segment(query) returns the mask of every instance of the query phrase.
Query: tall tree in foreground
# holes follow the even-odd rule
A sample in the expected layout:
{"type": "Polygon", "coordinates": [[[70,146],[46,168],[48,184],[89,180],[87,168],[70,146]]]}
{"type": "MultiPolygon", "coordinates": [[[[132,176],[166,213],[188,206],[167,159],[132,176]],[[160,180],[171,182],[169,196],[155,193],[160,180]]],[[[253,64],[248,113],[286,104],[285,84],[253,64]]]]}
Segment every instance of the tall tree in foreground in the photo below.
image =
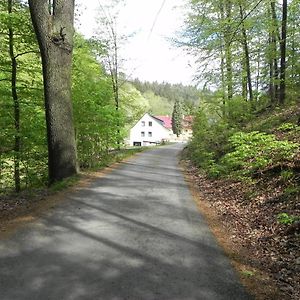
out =
{"type": "Polygon", "coordinates": [[[40,48],[42,58],[44,85],[47,130],[48,150],[49,178],[49,184],[77,173],[77,162],[75,138],[72,113],[71,92],[71,73],[73,42],[74,26],[74,0],[67,0],[63,1],[57,0],[29,0],[31,16],[40,48]]]}
{"type": "Polygon", "coordinates": [[[173,111],[172,116],[172,128],[174,135],[175,133],[177,137],[181,134],[182,128],[182,112],[180,103],[177,99],[175,102],[173,111]]]}

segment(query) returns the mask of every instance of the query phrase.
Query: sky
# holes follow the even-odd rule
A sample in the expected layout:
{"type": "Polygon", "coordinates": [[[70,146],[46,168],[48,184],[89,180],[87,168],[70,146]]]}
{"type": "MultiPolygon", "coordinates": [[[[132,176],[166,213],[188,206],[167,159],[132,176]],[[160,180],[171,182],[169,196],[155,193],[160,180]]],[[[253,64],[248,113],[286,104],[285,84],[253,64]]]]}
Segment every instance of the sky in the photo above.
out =
{"type": "MultiPolygon", "coordinates": [[[[131,79],[138,78],[141,80],[152,81],[189,84],[194,84],[192,81],[195,71],[192,65],[192,57],[188,57],[186,53],[172,45],[170,41],[181,28],[184,20],[184,7],[185,0],[124,0],[124,5],[120,10],[117,20],[119,29],[121,33],[130,36],[126,42],[120,49],[120,55],[123,60],[123,70],[131,79]]],[[[96,29],[96,19],[100,5],[105,5],[105,0],[78,0],[76,1],[80,6],[80,13],[78,30],[87,37],[91,37],[96,29]]]]}

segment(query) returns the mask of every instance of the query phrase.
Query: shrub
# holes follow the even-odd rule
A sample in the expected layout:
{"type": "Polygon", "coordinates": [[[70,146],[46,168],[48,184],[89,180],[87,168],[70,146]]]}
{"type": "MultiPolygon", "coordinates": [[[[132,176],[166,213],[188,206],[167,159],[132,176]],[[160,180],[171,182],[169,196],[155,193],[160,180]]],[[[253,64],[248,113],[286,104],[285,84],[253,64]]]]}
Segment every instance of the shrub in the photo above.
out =
{"type": "Polygon", "coordinates": [[[218,177],[222,173],[220,168],[222,167],[217,164],[218,161],[230,148],[228,144],[228,139],[231,134],[236,130],[230,127],[225,121],[212,119],[208,119],[206,113],[200,109],[196,115],[195,118],[193,130],[193,138],[189,146],[189,153],[192,160],[197,166],[202,168],[207,172],[209,176],[214,177],[218,177]]]}
{"type": "Polygon", "coordinates": [[[279,164],[285,161],[290,161],[299,150],[299,144],[287,141],[280,141],[276,139],[275,135],[262,133],[256,131],[248,133],[240,132],[235,134],[228,139],[234,150],[225,155],[221,162],[225,165],[227,173],[231,172],[235,172],[239,175],[251,175],[260,170],[261,171],[269,166],[279,164]]]}

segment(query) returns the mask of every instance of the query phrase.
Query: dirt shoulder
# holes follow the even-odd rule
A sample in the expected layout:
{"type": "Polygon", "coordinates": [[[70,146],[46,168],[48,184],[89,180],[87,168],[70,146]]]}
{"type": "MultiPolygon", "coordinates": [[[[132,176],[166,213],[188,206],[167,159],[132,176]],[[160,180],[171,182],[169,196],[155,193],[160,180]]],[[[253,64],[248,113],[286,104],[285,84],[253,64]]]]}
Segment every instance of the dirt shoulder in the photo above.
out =
{"type": "MultiPolygon", "coordinates": [[[[187,161],[182,161],[181,165],[184,171],[185,177],[190,187],[199,210],[204,216],[213,233],[237,270],[242,282],[251,294],[258,300],[300,299],[299,273],[300,269],[299,252],[299,235],[294,233],[287,235],[284,227],[279,225],[275,216],[277,211],[284,208],[278,199],[277,203],[273,192],[268,195],[257,193],[252,195],[248,189],[244,187],[242,183],[225,180],[209,180],[187,161]]],[[[291,210],[297,208],[297,198],[287,204],[291,210]]]]}

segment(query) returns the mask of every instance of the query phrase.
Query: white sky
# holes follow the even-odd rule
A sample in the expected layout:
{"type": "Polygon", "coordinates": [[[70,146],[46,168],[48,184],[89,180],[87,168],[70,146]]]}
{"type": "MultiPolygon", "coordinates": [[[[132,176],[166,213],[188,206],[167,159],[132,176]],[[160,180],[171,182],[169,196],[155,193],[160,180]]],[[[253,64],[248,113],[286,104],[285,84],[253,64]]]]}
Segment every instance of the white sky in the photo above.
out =
{"type": "MultiPolygon", "coordinates": [[[[133,78],[137,77],[142,80],[176,83],[192,84],[192,78],[194,74],[194,69],[190,66],[193,58],[187,56],[181,49],[176,49],[166,38],[172,38],[182,25],[184,16],[183,7],[185,0],[166,0],[164,6],[159,15],[151,34],[151,31],[155,18],[164,0],[125,0],[125,6],[121,9],[118,22],[122,31],[126,35],[134,33],[133,37],[129,38],[125,45],[120,51],[120,55],[124,60],[124,69],[125,73],[133,78]]],[[[97,10],[99,7],[99,3],[104,4],[106,0],[76,0],[77,3],[81,5],[81,11],[79,31],[88,37],[93,36],[93,31],[96,27],[95,19],[97,15],[97,10]]]]}

